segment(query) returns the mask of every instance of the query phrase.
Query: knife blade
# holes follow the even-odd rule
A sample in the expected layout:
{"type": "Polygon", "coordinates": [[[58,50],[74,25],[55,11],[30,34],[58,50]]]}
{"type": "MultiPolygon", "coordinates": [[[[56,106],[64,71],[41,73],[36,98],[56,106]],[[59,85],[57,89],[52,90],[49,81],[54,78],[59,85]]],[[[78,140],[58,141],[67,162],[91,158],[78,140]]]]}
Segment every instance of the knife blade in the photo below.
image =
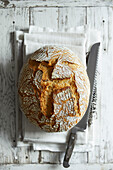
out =
{"type": "Polygon", "coordinates": [[[87,126],[88,121],[89,113],[90,108],[93,95],[94,84],[95,80],[95,75],[97,68],[98,58],[98,54],[100,43],[95,43],[91,48],[91,49],[88,56],[87,65],[87,72],[90,82],[90,94],[88,107],[86,111],[86,112],[83,117],[71,130],[68,142],[67,147],[64,158],[63,165],[66,169],[67,168],[70,166],[69,163],[70,158],[72,154],[75,143],[76,137],[76,133],[77,131],[81,131],[84,132],[87,126]]]}

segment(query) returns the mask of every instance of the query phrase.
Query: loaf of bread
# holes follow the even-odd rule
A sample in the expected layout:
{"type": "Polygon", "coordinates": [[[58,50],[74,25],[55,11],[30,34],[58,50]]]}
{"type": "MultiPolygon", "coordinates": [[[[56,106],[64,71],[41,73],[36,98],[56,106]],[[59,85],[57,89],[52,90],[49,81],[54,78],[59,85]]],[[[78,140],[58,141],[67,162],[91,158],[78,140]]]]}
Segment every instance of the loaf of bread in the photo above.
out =
{"type": "Polygon", "coordinates": [[[89,80],[84,66],[81,62],[79,58],[70,50],[68,48],[55,46],[44,46],[36,51],[28,60],[23,66],[19,76],[18,86],[18,90],[20,102],[20,107],[22,111],[27,117],[30,121],[41,128],[45,131],[50,132],[60,132],[68,130],[78,123],[85,113],[88,105],[89,100],[90,88],[89,80]]]}

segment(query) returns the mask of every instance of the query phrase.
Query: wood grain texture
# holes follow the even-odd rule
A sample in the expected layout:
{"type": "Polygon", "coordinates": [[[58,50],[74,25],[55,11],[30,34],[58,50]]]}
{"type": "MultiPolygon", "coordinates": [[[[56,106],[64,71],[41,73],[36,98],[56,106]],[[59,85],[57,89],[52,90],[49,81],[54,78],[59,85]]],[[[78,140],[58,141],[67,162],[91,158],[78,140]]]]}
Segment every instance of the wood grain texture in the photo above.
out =
{"type": "Polygon", "coordinates": [[[87,156],[87,162],[92,164],[97,163],[99,164],[100,162],[100,147],[98,146],[94,146],[94,147],[93,151],[89,152],[87,156]]]}
{"type": "MultiPolygon", "coordinates": [[[[93,8],[88,8],[88,12],[87,10],[88,16],[90,16],[87,20],[90,25],[95,28],[99,30],[101,30],[102,34],[102,73],[101,91],[101,105],[100,107],[101,109],[99,113],[100,117],[99,122],[98,122],[100,126],[97,127],[100,129],[97,129],[95,134],[98,139],[101,139],[97,142],[100,143],[100,162],[103,163],[108,162],[108,155],[107,148],[108,146],[112,148],[112,142],[110,141],[113,141],[111,133],[112,125],[110,117],[112,117],[111,113],[112,107],[111,100],[112,102],[112,86],[110,82],[112,82],[112,73],[110,64],[112,61],[112,51],[109,49],[111,49],[112,39],[110,41],[109,36],[110,33],[111,35],[112,26],[111,22],[111,18],[110,16],[112,14],[111,8],[95,8],[91,7],[93,8]],[[109,16],[109,11],[110,13],[110,15],[109,16]],[[106,84],[107,81],[108,83],[106,84]],[[98,17],[98,21],[97,19],[98,17]],[[109,123],[109,127],[108,125],[109,123]]],[[[111,152],[112,152],[112,150],[108,151],[111,152]]],[[[112,154],[113,153],[109,154],[112,155],[112,154]]]]}
{"type": "MultiPolygon", "coordinates": [[[[40,170],[40,169],[45,170],[54,170],[52,169],[59,170],[64,170],[64,167],[62,165],[54,164],[40,164],[36,165],[38,164],[21,165],[17,164],[18,165],[6,165],[0,166],[1,170],[21,170],[19,169],[24,170],[35,170],[39,169],[40,170]]],[[[75,165],[73,164],[67,169],[72,170],[79,170],[77,169],[82,170],[112,170],[113,168],[113,164],[89,164],[90,165],[86,164],[79,164],[75,165]]]]}
{"type": "Polygon", "coordinates": [[[0,24],[0,29],[2,33],[0,34],[0,38],[2,43],[0,43],[0,88],[0,154],[1,156],[0,163],[6,162],[9,163],[13,163],[13,151],[12,146],[13,140],[15,136],[15,118],[14,95],[14,69],[13,54],[13,50],[12,46],[13,42],[12,37],[13,36],[12,33],[14,29],[13,23],[13,19],[14,9],[0,9],[0,17],[2,24],[0,24]]]}
{"type": "Polygon", "coordinates": [[[41,158],[40,163],[44,163],[45,164],[47,163],[52,164],[50,163],[55,164],[59,164],[60,162],[60,154],[57,152],[41,151],[41,158]]]}
{"type": "Polygon", "coordinates": [[[59,8],[58,11],[58,30],[61,31],[67,31],[67,29],[69,29],[73,27],[80,26],[86,24],[86,8],[82,7],[75,8],[73,7],[71,8],[59,8]]]}
{"type": "Polygon", "coordinates": [[[53,0],[55,1],[50,0],[46,1],[47,0],[36,0],[38,1],[32,0],[34,1],[27,0],[21,1],[23,0],[1,0],[0,5],[2,7],[10,7],[8,8],[15,7],[41,7],[39,6],[48,7],[68,7],[72,6],[70,7],[79,6],[97,6],[95,7],[100,6],[100,7],[105,6],[112,6],[113,4],[113,0],[106,0],[108,1],[102,0],[95,0],[97,1],[91,0],[76,0],[78,1],[72,0],[59,0],[61,1],[57,0],[53,0]]]}
{"type": "MultiPolygon", "coordinates": [[[[69,165],[76,164],[87,164],[87,163],[88,159],[87,161],[88,156],[87,158],[87,152],[83,152],[77,153],[79,152],[73,152],[69,162],[71,164],[69,165]]],[[[60,153],[60,163],[63,163],[64,155],[64,153],[60,153]]]]}
{"type": "Polygon", "coordinates": [[[28,164],[26,163],[30,164],[28,163],[34,164],[35,163],[39,163],[39,152],[37,151],[34,152],[34,151],[31,145],[30,147],[25,146],[23,147],[18,147],[16,151],[17,157],[16,161],[15,162],[15,163],[22,164],[28,164]]]}
{"type": "MultiPolygon", "coordinates": [[[[100,153],[101,152],[100,149],[101,137],[100,132],[101,134],[100,130],[101,132],[101,126],[100,122],[102,118],[101,115],[101,93],[100,90],[101,92],[102,83],[100,79],[99,86],[97,87],[97,91],[98,93],[97,92],[98,97],[97,95],[97,114],[93,115],[93,124],[90,126],[94,126],[94,142],[95,146],[93,151],[88,153],[88,162],[91,163],[99,163],[101,158],[100,153]],[[99,94],[100,93],[100,95],[98,95],[99,94]]],[[[99,7],[87,7],[87,23],[90,27],[101,31],[102,35],[102,48],[101,52],[102,54],[104,50],[103,50],[106,45],[103,37],[105,36],[104,33],[104,31],[106,35],[106,31],[104,30],[102,29],[104,29],[103,24],[105,20],[107,13],[107,8],[101,7],[103,8],[99,7]]],[[[101,69],[102,65],[102,62],[100,58],[100,64],[99,68],[100,72],[99,74],[101,75],[100,78],[102,79],[101,69]]],[[[103,53],[102,56],[100,56],[102,59],[103,61],[103,53]]]]}
{"type": "Polygon", "coordinates": [[[58,8],[48,8],[40,7],[42,8],[38,7],[40,8],[30,8],[30,15],[29,22],[30,20],[30,25],[35,25],[40,27],[44,27],[46,29],[48,27],[54,30],[55,31],[57,31],[58,15],[58,8]]]}
{"type": "Polygon", "coordinates": [[[21,9],[20,10],[12,8],[11,9],[0,9],[0,16],[2,24],[0,24],[0,30],[2,32],[2,34],[0,34],[0,39],[1,39],[2,43],[0,43],[0,48],[2,49],[0,50],[0,155],[2,156],[0,157],[0,163],[14,163],[14,162],[17,162],[17,151],[13,146],[15,142],[15,116],[17,115],[15,114],[15,63],[14,63],[14,31],[15,31],[15,29],[20,28],[19,26],[23,29],[23,24],[25,24],[26,27],[26,25],[24,20],[26,15],[25,10],[21,9]],[[22,22],[24,21],[24,23],[22,24],[22,22]],[[22,15],[23,15],[23,18],[22,18],[22,15]]]}
{"type": "Polygon", "coordinates": [[[107,21],[107,23],[105,19],[105,24],[108,26],[104,26],[104,29],[107,35],[104,37],[104,41],[106,41],[106,51],[104,47],[104,51],[102,72],[103,77],[102,80],[102,91],[104,91],[104,93],[102,93],[101,106],[101,141],[102,145],[101,150],[103,154],[102,155],[104,158],[104,162],[113,162],[113,137],[112,130],[113,122],[112,124],[113,117],[112,119],[113,113],[112,115],[113,105],[112,103],[113,99],[113,82],[112,84],[113,78],[113,67],[112,69],[113,61],[113,53],[112,49],[113,41],[113,17],[113,9],[109,7],[107,17],[108,15],[107,21]]]}

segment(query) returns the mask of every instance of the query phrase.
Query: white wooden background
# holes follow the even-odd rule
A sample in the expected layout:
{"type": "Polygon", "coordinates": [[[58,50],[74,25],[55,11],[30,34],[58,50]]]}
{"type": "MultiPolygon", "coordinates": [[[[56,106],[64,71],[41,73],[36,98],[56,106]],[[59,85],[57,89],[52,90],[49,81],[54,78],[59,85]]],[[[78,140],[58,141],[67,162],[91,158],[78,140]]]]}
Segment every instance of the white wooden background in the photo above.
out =
{"type": "Polygon", "coordinates": [[[102,69],[101,74],[102,78],[100,92],[101,90],[101,97],[99,107],[99,112],[97,116],[97,120],[99,117],[99,126],[95,129],[98,139],[93,152],[73,153],[71,160],[70,159],[71,165],[70,170],[74,169],[87,170],[101,170],[105,169],[113,170],[113,102],[113,44],[113,0],[77,0],[79,1],[71,0],[60,0],[62,1],[56,0],[52,1],[52,0],[23,1],[5,0],[1,0],[0,3],[0,170],[24,170],[28,169],[33,170],[39,169],[46,170],[50,170],[54,169],[59,170],[63,169],[62,164],[64,153],[55,153],[43,151],[33,151],[31,147],[22,147],[18,148],[18,149],[14,147],[15,141],[15,84],[15,64],[14,51],[14,31],[19,29],[23,30],[27,29],[31,25],[36,25],[42,27],[50,27],[55,30],[66,30],[67,28],[81,25],[86,24],[90,24],[94,28],[101,30],[103,38],[102,45],[102,69]]]}

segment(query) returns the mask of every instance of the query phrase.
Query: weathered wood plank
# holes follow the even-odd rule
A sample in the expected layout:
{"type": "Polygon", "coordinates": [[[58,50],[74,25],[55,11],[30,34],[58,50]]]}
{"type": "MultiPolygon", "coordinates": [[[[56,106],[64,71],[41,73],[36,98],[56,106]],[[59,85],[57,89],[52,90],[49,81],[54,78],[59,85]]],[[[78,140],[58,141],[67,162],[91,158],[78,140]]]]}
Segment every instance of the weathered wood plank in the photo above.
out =
{"type": "Polygon", "coordinates": [[[24,30],[28,29],[29,25],[29,8],[25,7],[27,8],[15,8],[14,18],[14,22],[15,30],[24,30]]]}
{"type": "Polygon", "coordinates": [[[28,26],[26,21],[28,20],[28,25],[29,23],[29,19],[27,15],[26,14],[27,9],[16,9],[12,8],[10,9],[0,9],[0,17],[1,21],[0,28],[0,33],[1,31],[0,38],[2,43],[0,43],[0,93],[0,156],[0,163],[11,163],[18,162],[18,157],[16,151],[17,151],[13,146],[15,142],[15,134],[16,136],[15,129],[15,102],[15,74],[14,53],[14,30],[21,27],[22,29],[27,27],[28,26]]]}
{"type": "Polygon", "coordinates": [[[0,163],[5,163],[5,162],[9,163],[13,163],[12,141],[15,137],[15,119],[14,100],[14,62],[12,61],[13,59],[13,46],[12,48],[13,43],[12,38],[13,37],[12,33],[14,29],[13,22],[14,16],[13,18],[14,13],[14,9],[0,9],[0,19],[2,24],[0,24],[0,33],[1,31],[0,38],[1,41],[0,46],[0,91],[0,153],[1,157],[0,159],[0,163]]]}
{"type": "Polygon", "coordinates": [[[53,0],[55,1],[50,0],[46,1],[42,0],[36,0],[38,1],[32,0],[34,1],[27,0],[21,1],[23,0],[7,0],[3,1],[3,0],[0,3],[0,7],[10,7],[8,8],[13,7],[41,7],[39,6],[48,7],[68,7],[72,6],[70,7],[79,6],[77,7],[82,6],[102,6],[100,7],[105,6],[113,6],[113,0],[106,0],[108,1],[102,0],[95,0],[97,1],[91,0],[76,0],[78,1],[72,0],[59,0],[61,1],[57,0],[53,0]]]}
{"type": "Polygon", "coordinates": [[[25,164],[30,164],[31,163],[32,164],[39,163],[39,152],[37,151],[34,152],[33,148],[31,147],[33,146],[27,147],[23,146],[25,147],[21,147],[17,148],[16,152],[17,156],[16,162],[14,163],[25,164]]]}
{"type": "Polygon", "coordinates": [[[106,7],[88,7],[87,10],[87,24],[90,25],[91,28],[94,28],[100,31],[101,31],[102,35],[102,49],[105,50],[103,49],[107,50],[108,40],[108,8],[106,7]]]}
{"type": "Polygon", "coordinates": [[[53,152],[45,151],[41,151],[41,159],[40,163],[44,163],[45,165],[47,163],[52,164],[50,163],[55,164],[59,164],[60,162],[59,163],[60,157],[58,156],[60,156],[58,152],[54,152],[53,154],[53,152]]]}
{"type": "Polygon", "coordinates": [[[100,147],[98,146],[94,146],[94,147],[93,151],[89,152],[88,155],[88,163],[99,163],[100,161],[100,147]]]}
{"type": "MultiPolygon", "coordinates": [[[[81,164],[79,163],[83,164],[87,163],[87,152],[83,152],[77,153],[79,152],[73,152],[71,157],[70,162],[71,166],[73,164],[81,164]]],[[[64,157],[64,153],[60,153],[60,163],[63,163],[64,157]]]]}
{"type": "MultiPolygon", "coordinates": [[[[102,49],[101,53],[104,53],[103,52],[105,47],[106,49],[106,40],[105,42],[104,37],[107,41],[107,29],[108,28],[104,28],[103,24],[106,18],[106,23],[107,21],[107,8],[101,7],[103,8],[95,7],[96,8],[92,7],[88,7],[87,10],[87,23],[90,27],[101,31],[102,35],[102,49]]],[[[101,58],[103,59],[103,54],[102,54],[102,58],[100,55],[99,61],[99,65],[98,69],[100,70],[100,74],[99,76],[100,80],[100,82],[98,82],[97,93],[97,114],[95,115],[93,115],[93,124],[94,128],[93,126],[94,132],[94,145],[100,145],[100,139],[101,141],[100,136],[101,123],[100,125],[101,118],[101,93],[100,95],[101,87],[101,78],[102,74],[101,70],[102,64],[101,58]]],[[[99,152],[96,150],[95,152],[95,147],[94,149],[94,153],[89,153],[88,158],[89,156],[89,162],[93,162],[95,161],[99,162],[98,158],[99,159],[100,159],[99,157],[94,160],[95,155],[93,158],[92,154],[101,154],[96,152],[99,152]]],[[[107,27],[107,25],[105,26],[107,27]]],[[[99,73],[96,73],[98,74],[99,74],[99,73]]]]}
{"type": "Polygon", "coordinates": [[[54,30],[55,31],[57,31],[58,15],[58,8],[30,8],[30,25],[36,25],[40,27],[44,27],[46,29],[48,27],[54,30]]]}
{"type": "MultiPolygon", "coordinates": [[[[103,84],[102,88],[102,92],[101,109],[101,117],[103,117],[101,120],[102,127],[101,130],[101,134],[102,142],[104,143],[102,149],[101,147],[101,151],[103,148],[105,153],[104,155],[105,159],[105,163],[108,162],[113,162],[113,135],[112,131],[113,123],[113,112],[112,114],[113,106],[113,102],[112,104],[113,98],[113,62],[113,49],[112,51],[113,45],[113,8],[109,8],[108,11],[108,21],[107,30],[106,30],[108,38],[106,51],[104,52],[105,54],[105,56],[103,60],[103,75],[102,84],[103,84]]],[[[106,38],[105,36],[105,40],[106,42],[106,38]]],[[[106,21],[105,24],[107,24],[106,21]]]]}
{"type": "Polygon", "coordinates": [[[28,148],[26,147],[20,147],[22,148],[18,148],[17,151],[17,161],[19,164],[28,163],[30,162],[30,156],[28,150],[28,148]]]}
{"type": "MultiPolygon", "coordinates": [[[[103,27],[103,22],[104,24],[103,20],[104,22],[106,18],[107,20],[106,15],[104,18],[104,14],[105,16],[107,11],[106,8],[94,8],[90,7],[92,8],[87,8],[87,24],[91,26],[92,28],[96,28],[96,29],[101,31],[102,33],[102,37],[103,35],[103,34],[105,31],[103,27]]],[[[97,113],[96,117],[98,117],[97,121],[94,122],[97,123],[98,130],[96,128],[95,126],[95,139],[99,140],[97,141],[95,141],[98,146],[99,143],[103,144],[101,142],[100,136],[100,132],[99,130],[101,130],[100,119],[101,121],[101,112],[98,112],[97,113]]],[[[91,162],[95,161],[93,160],[95,159],[91,156],[90,152],[88,155],[90,163],[91,162]]],[[[102,39],[102,53],[103,51],[105,41],[104,43],[103,38],[103,36],[102,39]]],[[[102,158],[102,154],[103,155],[101,152],[100,160],[101,159],[102,159],[104,163],[104,158],[102,158]]],[[[101,111],[101,109],[99,110],[101,111]]]]}
{"type": "Polygon", "coordinates": [[[30,162],[31,164],[40,163],[40,152],[38,151],[34,151],[32,147],[29,147],[32,149],[29,150],[30,156],[30,162]]]}
{"type": "Polygon", "coordinates": [[[100,142],[100,161],[101,163],[105,163],[111,161],[113,161],[113,154],[112,150],[113,144],[112,130],[111,132],[112,126],[112,118],[111,120],[113,107],[112,102],[113,92],[112,83],[113,77],[112,70],[113,54],[112,50],[113,38],[112,40],[113,31],[112,33],[113,27],[112,19],[113,15],[113,11],[112,8],[88,8],[88,12],[87,10],[88,16],[90,16],[87,21],[91,24],[92,27],[96,28],[102,32],[102,70],[101,75],[102,73],[101,92],[101,100],[100,111],[101,111],[99,120],[101,120],[97,123],[100,124],[100,128],[98,125],[98,129],[94,131],[96,132],[95,135],[98,140],[99,138],[99,134],[100,136],[100,140],[97,141],[100,142]]]}
{"type": "MultiPolygon", "coordinates": [[[[0,169],[3,170],[21,170],[19,169],[24,170],[36,170],[38,169],[41,170],[39,169],[44,170],[54,170],[52,169],[59,170],[64,170],[63,165],[60,165],[56,164],[58,165],[53,164],[49,165],[51,164],[31,164],[27,165],[6,165],[0,166],[0,169]]],[[[76,165],[72,165],[67,169],[72,170],[79,170],[77,169],[82,170],[112,170],[113,168],[113,164],[88,164],[90,165],[86,164],[78,164],[76,165]]]]}
{"type": "Polygon", "coordinates": [[[73,27],[84,25],[86,22],[86,8],[82,7],[78,8],[77,7],[73,8],[74,7],[70,8],[59,8],[58,13],[58,30],[61,31],[67,31],[67,29],[69,29],[73,27]]]}

